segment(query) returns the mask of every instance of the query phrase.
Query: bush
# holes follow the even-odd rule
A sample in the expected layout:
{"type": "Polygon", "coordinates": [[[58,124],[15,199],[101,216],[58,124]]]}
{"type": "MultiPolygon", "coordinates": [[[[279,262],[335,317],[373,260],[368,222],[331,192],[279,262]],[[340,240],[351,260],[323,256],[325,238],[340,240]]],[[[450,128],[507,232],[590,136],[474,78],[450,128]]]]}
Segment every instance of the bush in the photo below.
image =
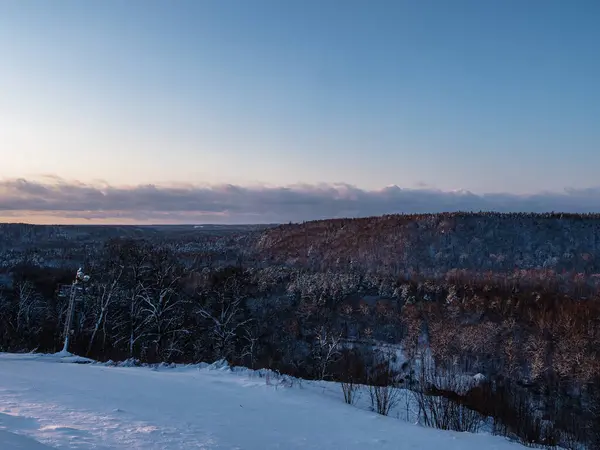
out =
{"type": "Polygon", "coordinates": [[[358,397],[359,391],[360,386],[351,381],[347,382],[342,382],[341,385],[344,397],[344,402],[350,405],[354,405],[358,397]]]}
{"type": "Polygon", "coordinates": [[[400,399],[400,391],[399,387],[402,382],[402,380],[398,373],[389,366],[389,361],[385,360],[376,364],[369,374],[368,379],[369,391],[372,408],[378,413],[385,416],[389,415],[390,410],[397,405],[400,399]]]}
{"type": "Polygon", "coordinates": [[[348,404],[353,405],[356,401],[360,392],[360,385],[366,381],[365,376],[365,365],[363,357],[361,353],[355,349],[341,351],[342,352],[336,368],[336,372],[339,377],[344,397],[344,401],[348,404]]]}
{"type": "Polygon", "coordinates": [[[419,414],[423,421],[424,425],[440,429],[464,432],[477,432],[483,420],[483,415],[465,405],[463,394],[470,388],[469,383],[473,383],[454,371],[445,371],[439,374],[433,366],[422,361],[417,386],[414,392],[415,398],[419,407],[419,414]]]}

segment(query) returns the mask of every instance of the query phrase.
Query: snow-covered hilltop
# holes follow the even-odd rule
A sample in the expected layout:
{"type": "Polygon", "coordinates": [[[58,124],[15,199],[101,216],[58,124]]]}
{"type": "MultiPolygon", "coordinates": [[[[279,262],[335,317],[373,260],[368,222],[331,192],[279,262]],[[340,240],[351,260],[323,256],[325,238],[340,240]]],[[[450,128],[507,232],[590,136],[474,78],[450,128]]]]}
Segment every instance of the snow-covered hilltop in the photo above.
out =
{"type": "Polygon", "coordinates": [[[334,383],[305,382],[290,387],[277,384],[249,371],[216,370],[212,367],[186,367],[153,369],[132,367],[113,367],[97,364],[72,364],[72,359],[29,354],[22,355],[0,354],[0,449],[40,450],[52,448],[91,449],[234,449],[255,450],[280,449],[338,449],[351,450],[374,449],[515,450],[523,447],[498,436],[440,431],[411,424],[393,417],[386,417],[344,404],[340,390],[334,383]]]}

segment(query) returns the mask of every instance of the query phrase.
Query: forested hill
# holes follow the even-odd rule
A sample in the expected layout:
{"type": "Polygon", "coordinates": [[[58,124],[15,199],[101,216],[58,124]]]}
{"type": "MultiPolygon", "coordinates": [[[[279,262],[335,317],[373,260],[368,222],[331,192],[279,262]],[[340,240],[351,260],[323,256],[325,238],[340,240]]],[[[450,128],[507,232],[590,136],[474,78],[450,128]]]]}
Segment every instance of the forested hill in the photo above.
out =
{"type": "Polygon", "coordinates": [[[600,238],[600,215],[547,214],[453,213],[418,215],[390,215],[366,218],[326,220],[284,225],[265,231],[258,243],[258,250],[264,258],[273,262],[297,265],[308,265],[316,269],[327,269],[352,267],[384,274],[432,276],[442,276],[453,270],[481,273],[487,272],[542,271],[548,276],[567,272],[589,276],[600,272],[600,260],[598,253],[600,238]]]}
{"type": "Polygon", "coordinates": [[[74,264],[85,264],[100,251],[106,241],[117,237],[139,239],[170,246],[183,260],[200,264],[210,255],[211,264],[241,264],[247,267],[271,265],[284,265],[309,268],[315,270],[354,271],[407,278],[446,278],[450,276],[477,277],[515,277],[561,283],[566,280],[593,286],[600,277],[600,258],[598,252],[600,236],[600,215],[548,214],[445,213],[418,215],[389,215],[369,218],[324,220],[270,227],[216,227],[201,228],[190,226],[134,227],[90,226],[84,227],[13,225],[0,225],[0,266],[9,268],[22,263],[58,266],[70,261],[74,264]]]}

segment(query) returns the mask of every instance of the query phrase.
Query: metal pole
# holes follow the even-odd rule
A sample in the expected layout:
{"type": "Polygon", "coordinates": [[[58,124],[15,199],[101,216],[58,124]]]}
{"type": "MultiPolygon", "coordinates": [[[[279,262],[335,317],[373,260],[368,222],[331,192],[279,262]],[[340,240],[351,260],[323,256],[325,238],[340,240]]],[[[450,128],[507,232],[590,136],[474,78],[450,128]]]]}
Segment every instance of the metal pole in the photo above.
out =
{"type": "Polygon", "coordinates": [[[77,280],[74,280],[72,283],[66,321],[64,333],[64,344],[62,352],[67,354],[68,350],[71,328],[72,322],[74,318],[74,313],[75,309],[74,304],[76,289],[77,280]]]}
{"type": "Polygon", "coordinates": [[[68,349],[70,338],[72,324],[74,319],[75,311],[75,301],[77,286],[80,281],[83,283],[87,282],[90,278],[89,275],[85,275],[81,268],[79,268],[76,274],[76,276],[72,284],[70,295],[66,321],[65,325],[64,334],[64,344],[63,348],[62,353],[68,353],[68,349]]]}

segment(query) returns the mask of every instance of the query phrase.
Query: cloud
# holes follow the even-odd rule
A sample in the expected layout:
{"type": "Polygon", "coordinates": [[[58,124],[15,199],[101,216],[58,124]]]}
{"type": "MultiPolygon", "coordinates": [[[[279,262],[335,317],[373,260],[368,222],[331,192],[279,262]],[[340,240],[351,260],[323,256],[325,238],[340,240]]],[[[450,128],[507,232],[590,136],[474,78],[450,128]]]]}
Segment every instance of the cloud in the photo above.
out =
{"type": "Polygon", "coordinates": [[[600,212],[600,188],[580,189],[568,189],[559,193],[548,192],[531,195],[496,193],[478,195],[467,191],[443,191],[424,187],[413,189],[391,186],[378,190],[364,190],[348,184],[302,184],[280,187],[225,185],[182,185],[160,186],[156,185],[112,186],[104,182],[93,184],[47,177],[39,181],[20,179],[0,180],[0,216],[7,220],[12,217],[29,217],[44,216],[76,221],[101,221],[155,223],[265,223],[310,220],[322,218],[367,216],[394,213],[421,213],[426,212],[461,211],[544,212],[552,211],[569,212],[600,212]]]}

